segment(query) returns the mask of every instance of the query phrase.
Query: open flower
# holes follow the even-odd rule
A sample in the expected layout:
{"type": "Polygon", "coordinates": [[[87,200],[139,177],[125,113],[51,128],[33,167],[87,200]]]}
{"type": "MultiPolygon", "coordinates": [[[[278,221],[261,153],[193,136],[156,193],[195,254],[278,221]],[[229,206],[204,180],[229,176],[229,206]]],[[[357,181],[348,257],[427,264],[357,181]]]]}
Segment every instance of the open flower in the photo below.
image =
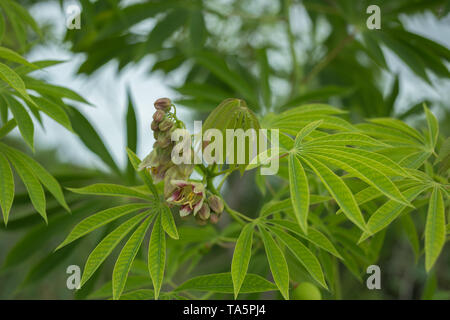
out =
{"type": "Polygon", "coordinates": [[[191,213],[195,216],[202,206],[205,198],[205,190],[203,184],[199,183],[182,180],[172,180],[171,183],[175,188],[171,195],[165,200],[169,203],[176,205],[181,206],[180,212],[180,216],[182,217],[190,215],[191,213]]]}

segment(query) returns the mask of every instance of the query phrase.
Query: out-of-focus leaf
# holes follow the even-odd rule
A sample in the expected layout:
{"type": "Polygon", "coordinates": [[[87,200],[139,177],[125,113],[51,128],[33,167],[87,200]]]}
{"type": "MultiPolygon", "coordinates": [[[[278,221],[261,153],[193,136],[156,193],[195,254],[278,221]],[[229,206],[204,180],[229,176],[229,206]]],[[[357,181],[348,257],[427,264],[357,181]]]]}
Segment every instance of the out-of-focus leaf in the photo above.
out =
{"type": "Polygon", "coordinates": [[[67,189],[73,192],[79,194],[100,195],[126,197],[137,198],[149,201],[152,200],[151,195],[141,191],[136,188],[113,184],[98,183],[88,186],[80,188],[69,188],[67,189]]]}
{"type": "Polygon", "coordinates": [[[106,164],[116,173],[120,176],[121,172],[102,140],[96,131],[85,117],[75,108],[71,107],[69,115],[70,117],[73,129],[78,135],[83,143],[87,146],[86,147],[96,154],[106,164]]]}
{"type": "MultiPolygon", "coordinates": [[[[128,101],[128,105],[126,117],[127,142],[127,148],[136,153],[137,145],[137,126],[136,115],[134,107],[130,90],[128,89],[127,93],[128,101]]],[[[127,175],[129,183],[134,183],[135,179],[135,170],[131,162],[127,162],[127,175]]]]}

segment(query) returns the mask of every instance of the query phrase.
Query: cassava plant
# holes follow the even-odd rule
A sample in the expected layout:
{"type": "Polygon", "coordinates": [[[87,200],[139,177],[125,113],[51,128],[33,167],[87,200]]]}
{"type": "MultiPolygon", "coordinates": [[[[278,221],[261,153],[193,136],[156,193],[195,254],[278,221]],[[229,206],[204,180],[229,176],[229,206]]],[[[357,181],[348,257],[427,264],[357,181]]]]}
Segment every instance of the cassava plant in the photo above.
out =
{"type": "MultiPolygon", "coordinates": [[[[0,298],[151,299],[326,299],[361,298],[450,299],[449,200],[450,153],[448,91],[450,52],[441,31],[425,30],[430,21],[444,27],[450,12],[448,1],[410,0],[279,0],[275,1],[227,0],[77,1],[81,9],[81,29],[67,29],[62,40],[55,35],[67,18],[35,21],[32,15],[47,6],[64,9],[63,1],[0,0],[0,204],[3,220],[0,224],[0,298]],[[114,142],[128,162],[122,168],[103,138],[89,118],[93,103],[68,87],[72,84],[56,85],[47,70],[65,63],[34,50],[36,45],[63,48],[76,65],[76,73],[97,84],[97,72],[104,68],[117,68],[114,84],[124,70],[139,64],[149,68],[150,77],[171,88],[170,97],[151,102],[139,99],[141,110],[132,99],[133,83],[128,86],[123,147],[114,142]],[[39,126],[47,130],[47,117],[78,138],[80,152],[91,152],[104,166],[97,169],[58,157],[60,150],[46,150],[45,144],[35,143],[39,126]],[[217,130],[225,140],[227,129],[263,133],[253,140],[258,147],[254,155],[250,138],[239,147],[215,147],[218,139],[202,139],[197,132],[187,132],[192,120],[204,120],[201,131],[217,130]],[[155,140],[145,142],[145,152],[137,147],[142,109],[153,118],[145,125],[155,140]],[[68,266],[84,266],[79,290],[70,291],[66,284],[68,266]],[[367,272],[376,265],[381,269],[382,290],[370,290],[366,284],[367,272]],[[367,28],[367,7],[374,5],[381,7],[381,29],[367,28]],[[197,156],[214,149],[213,162],[197,156]],[[223,158],[244,158],[242,163],[219,161],[223,158]],[[409,86],[419,95],[407,100],[409,86]],[[259,149],[260,141],[270,141],[266,148],[259,149]],[[179,150],[181,135],[188,144],[179,150]],[[175,160],[186,153],[185,162],[175,160]],[[266,171],[274,162],[276,170],[266,171]]],[[[146,93],[159,98],[159,92],[151,84],[146,93]]]]}
{"type": "MultiPolygon", "coordinates": [[[[265,179],[271,191],[257,217],[232,209],[221,193],[225,180],[241,166],[214,163],[176,164],[172,161],[176,142],[171,133],[186,126],[176,115],[176,109],[168,97],[156,100],[151,128],[155,138],[153,149],[142,162],[128,149],[129,158],[142,180],[142,185],[128,186],[113,184],[97,184],[70,190],[74,193],[123,197],[122,205],[103,210],[79,222],[59,247],[63,247],[104,225],[124,217],[128,217],[101,241],[88,257],[81,282],[85,284],[122,239],[131,234],[121,250],[114,267],[109,295],[115,298],[202,298],[194,292],[222,293],[235,295],[278,290],[285,299],[290,299],[290,290],[297,286],[297,272],[332,294],[336,291],[336,279],[328,271],[343,263],[357,278],[368,265],[375,263],[386,230],[393,221],[400,219],[411,225],[411,216],[421,214],[420,207],[427,207],[424,225],[424,267],[428,272],[432,269],[446,242],[448,229],[445,214],[448,203],[448,170],[446,162],[449,140],[443,141],[439,136],[438,122],[432,113],[424,106],[428,126],[421,132],[396,119],[380,118],[354,125],[342,118],[345,111],[325,104],[303,105],[278,114],[268,114],[258,120],[242,100],[229,99],[220,104],[207,118],[202,128],[212,125],[218,130],[262,128],[279,130],[279,146],[273,146],[245,165],[243,171],[254,170],[276,156],[281,163],[277,176],[262,176],[260,171],[255,173],[257,179],[265,179]],[[215,245],[234,248],[225,273],[210,273],[185,279],[182,284],[176,285],[173,278],[184,272],[192,250],[197,250],[206,242],[211,250],[215,245]],[[151,288],[145,288],[148,283],[140,283],[137,290],[127,286],[127,279],[149,229],[148,254],[144,260],[151,278],[151,288]],[[186,225],[196,221],[199,234],[206,223],[216,224],[224,214],[230,217],[220,229],[211,229],[211,238],[194,240],[196,231],[186,225]],[[250,260],[265,255],[270,274],[249,272],[250,260]]],[[[195,145],[189,145],[190,151],[194,151],[195,145]]],[[[248,174],[239,179],[248,179],[248,174]]]]}

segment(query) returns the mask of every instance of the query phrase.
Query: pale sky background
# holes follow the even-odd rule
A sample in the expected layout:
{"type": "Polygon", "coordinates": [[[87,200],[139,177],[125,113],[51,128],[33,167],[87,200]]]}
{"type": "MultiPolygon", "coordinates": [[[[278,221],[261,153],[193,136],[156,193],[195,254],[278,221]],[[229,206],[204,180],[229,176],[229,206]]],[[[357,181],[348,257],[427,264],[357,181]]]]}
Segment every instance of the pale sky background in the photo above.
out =
{"type": "MultiPolygon", "coordinates": [[[[126,102],[126,86],[130,86],[135,104],[138,122],[138,156],[143,157],[151,150],[153,139],[150,127],[154,101],[161,97],[176,98],[175,94],[167,84],[175,85],[182,80],[182,75],[178,74],[164,80],[159,73],[150,74],[148,70],[152,63],[152,59],[148,57],[136,65],[128,65],[118,76],[116,62],[109,63],[91,77],[79,76],[74,73],[83,61],[83,55],[74,55],[60,45],[36,46],[27,57],[30,61],[45,59],[61,59],[69,62],[35,73],[51,83],[68,87],[76,91],[93,104],[95,107],[82,106],[80,109],[101,135],[119,166],[124,166],[126,162],[125,149],[126,141],[125,124],[126,102]]],[[[56,148],[62,160],[100,168],[104,168],[103,163],[83,145],[74,134],[70,133],[58,124],[44,116],[45,132],[37,125],[36,136],[36,147],[49,147],[56,148]]],[[[440,97],[450,102],[450,80],[438,80],[433,78],[435,86],[433,88],[421,81],[398,60],[395,55],[385,50],[388,64],[393,71],[400,73],[401,83],[400,95],[398,105],[403,106],[414,104],[423,96],[440,97]]],[[[416,16],[405,21],[408,29],[450,47],[450,16],[438,21],[430,14],[416,16]]],[[[32,7],[31,14],[39,21],[52,20],[57,29],[55,34],[62,39],[65,29],[65,16],[56,2],[44,1],[32,7]]],[[[292,13],[296,15],[293,25],[294,31],[298,33],[304,32],[308,23],[303,12],[297,10],[292,13]]],[[[177,112],[184,121],[190,117],[188,110],[178,107],[177,112]]],[[[147,21],[144,27],[151,28],[153,21],[147,21]]],[[[64,1],[65,7],[74,1],[64,1]]]]}

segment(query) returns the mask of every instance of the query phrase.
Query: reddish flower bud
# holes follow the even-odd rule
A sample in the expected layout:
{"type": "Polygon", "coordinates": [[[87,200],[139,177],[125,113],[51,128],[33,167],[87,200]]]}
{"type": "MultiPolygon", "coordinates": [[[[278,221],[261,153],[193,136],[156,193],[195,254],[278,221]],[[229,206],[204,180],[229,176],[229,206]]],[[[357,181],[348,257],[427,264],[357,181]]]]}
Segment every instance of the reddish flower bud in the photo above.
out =
{"type": "Polygon", "coordinates": [[[210,207],[214,212],[219,214],[223,212],[224,208],[224,204],[221,198],[215,195],[213,195],[208,198],[208,203],[210,207]]]}
{"type": "Polygon", "coordinates": [[[153,115],[153,120],[159,123],[160,122],[164,119],[165,115],[165,112],[161,110],[157,110],[153,115]]]}
{"type": "Polygon", "coordinates": [[[197,214],[202,220],[208,220],[210,216],[210,209],[208,205],[209,204],[203,203],[202,207],[200,209],[197,214]]]}
{"type": "Polygon", "coordinates": [[[161,110],[165,112],[167,112],[170,108],[172,104],[171,100],[168,98],[160,98],[155,101],[154,106],[157,110],[161,110]]]}
{"type": "Polygon", "coordinates": [[[213,224],[217,224],[219,220],[220,216],[217,214],[211,214],[210,217],[210,222],[213,224]]]}
{"type": "Polygon", "coordinates": [[[151,124],[151,130],[155,131],[159,130],[159,126],[158,121],[157,123],[154,119],[151,124]]]}

